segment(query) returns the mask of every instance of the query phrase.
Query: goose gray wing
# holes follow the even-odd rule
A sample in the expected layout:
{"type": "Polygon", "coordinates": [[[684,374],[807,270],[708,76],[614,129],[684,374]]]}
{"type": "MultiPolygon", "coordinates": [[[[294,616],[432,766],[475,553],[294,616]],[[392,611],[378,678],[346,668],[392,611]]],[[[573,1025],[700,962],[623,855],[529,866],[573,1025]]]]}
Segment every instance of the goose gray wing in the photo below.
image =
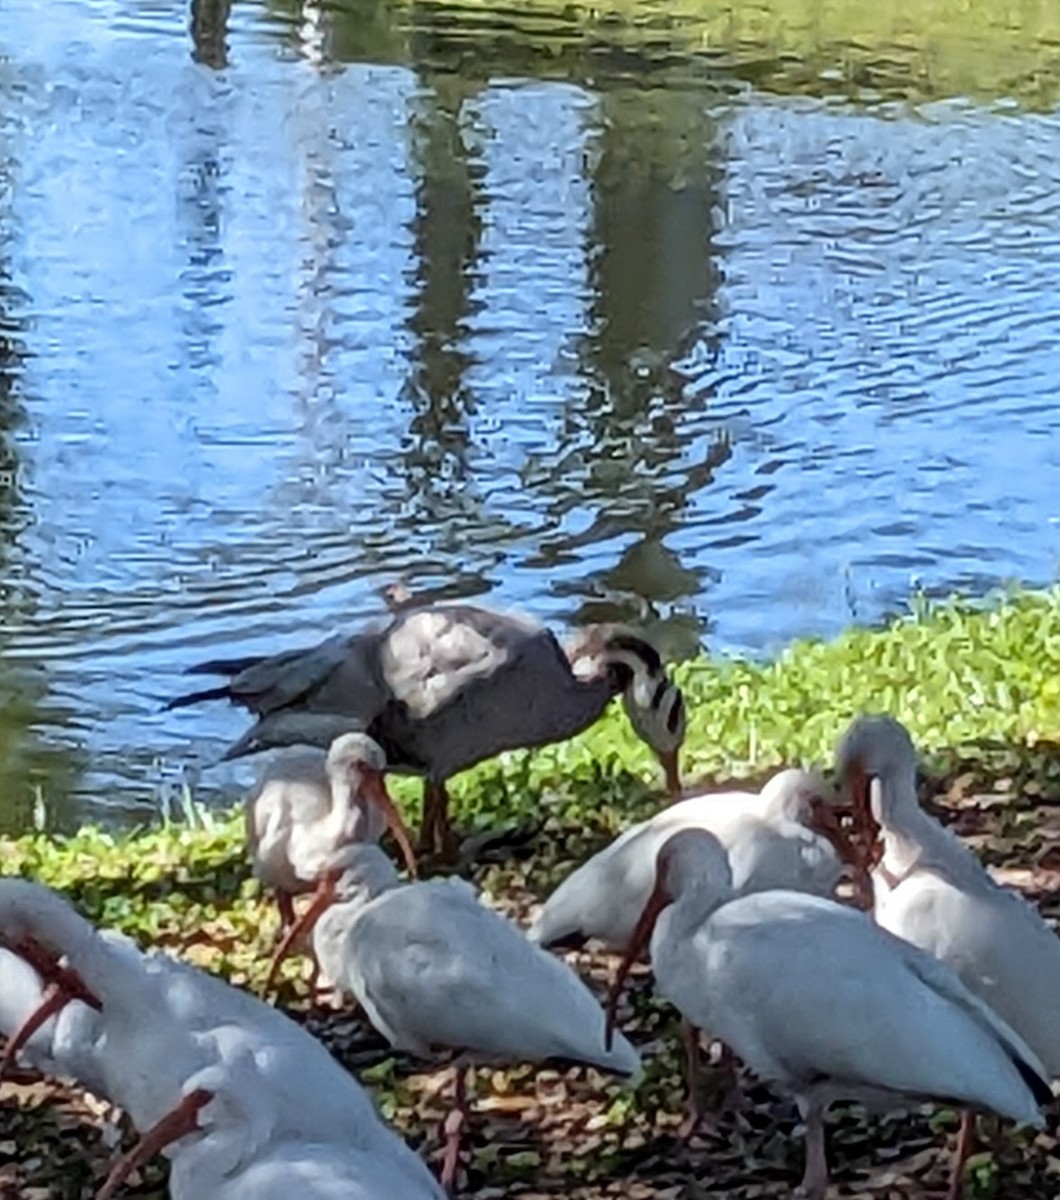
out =
{"type": "Polygon", "coordinates": [[[413,610],[397,616],[383,636],[380,651],[381,674],[391,700],[404,706],[411,719],[422,720],[443,708],[477,681],[499,679],[507,672],[516,672],[528,656],[543,656],[562,672],[571,675],[564,654],[549,630],[529,620],[468,605],[451,604],[413,610]]]}
{"type": "Polygon", "coordinates": [[[380,657],[391,700],[368,731],[386,749],[391,760],[440,780],[505,750],[538,746],[570,737],[599,718],[613,691],[607,678],[586,682],[577,678],[561,645],[547,628],[517,617],[463,605],[445,605],[410,613],[391,626],[380,657]]]}

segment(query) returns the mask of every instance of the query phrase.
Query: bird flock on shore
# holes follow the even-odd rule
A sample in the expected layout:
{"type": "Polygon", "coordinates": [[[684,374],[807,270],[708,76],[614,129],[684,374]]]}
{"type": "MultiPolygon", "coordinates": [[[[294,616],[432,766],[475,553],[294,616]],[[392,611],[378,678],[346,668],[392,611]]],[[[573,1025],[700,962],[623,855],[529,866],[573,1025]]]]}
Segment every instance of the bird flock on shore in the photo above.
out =
{"type": "Polygon", "coordinates": [[[618,1027],[631,966],[647,953],[657,990],[682,1017],[689,1098],[684,1134],[708,1120],[697,1087],[701,1034],[720,1040],[736,1092],[735,1061],[798,1105],[804,1130],[805,1172],[793,1194],[823,1200],[829,1185],[824,1118],[832,1102],[847,1100],[894,1108],[934,1101],[963,1108],[948,1199],[958,1200],[979,1110],[1040,1129],[1060,1070],[1060,940],[1032,905],[998,885],[971,850],[918,804],[916,750],[905,728],[892,716],[854,714],[835,751],[835,785],[819,771],[783,769],[757,793],[683,787],[678,761],[686,730],[684,699],[651,643],[629,628],[590,626],[565,645],[535,622],[465,604],[404,604],[375,627],[271,658],[211,661],[196,669],[225,681],[174,700],[172,706],[226,699],[250,710],[255,723],[225,756],[272,752],[246,804],[247,851],[254,873],[275,898],[281,925],[263,999],[179,959],[92,924],[63,897],[33,879],[0,878],[0,1076],[17,1065],[71,1081],[125,1110],[139,1138],[100,1184],[95,1200],[118,1198],[132,1173],[158,1153],[168,1156],[173,1200],[430,1200],[458,1190],[469,1105],[466,1073],[475,1063],[574,1062],[638,1083],[642,1056],[618,1027]],[[629,828],[560,883],[526,929],[482,903],[475,887],[455,876],[421,878],[427,865],[453,859],[458,847],[445,785],[454,774],[505,750],[558,742],[592,725],[616,696],[661,766],[668,794],[653,817],[629,828]],[[317,977],[360,1007],[391,1047],[452,1068],[440,1179],[386,1123],[358,1081],[309,1033],[267,1000],[280,962],[299,947],[308,950],[317,977]],[[591,941],[620,956],[608,996],[596,996],[559,952],[591,941]],[[416,847],[386,788],[388,771],[424,778],[423,822],[416,847]],[[389,831],[406,875],[379,843],[389,831]]]}

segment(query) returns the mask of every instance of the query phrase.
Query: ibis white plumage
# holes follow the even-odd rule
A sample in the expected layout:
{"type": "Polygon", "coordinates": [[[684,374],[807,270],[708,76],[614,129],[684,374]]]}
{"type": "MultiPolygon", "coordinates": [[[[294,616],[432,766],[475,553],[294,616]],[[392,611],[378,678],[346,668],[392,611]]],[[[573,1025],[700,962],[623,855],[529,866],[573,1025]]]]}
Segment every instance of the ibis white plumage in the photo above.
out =
{"type": "Polygon", "coordinates": [[[99,1005],[93,1053],[101,1093],[127,1110],[138,1130],[147,1131],[166,1121],[180,1104],[189,1079],[201,1071],[234,1063],[252,1064],[256,1083],[255,1120],[267,1121],[272,1142],[348,1144],[401,1165],[419,1191],[409,1184],[408,1195],[429,1196],[432,1185],[428,1170],[380,1118],[369,1096],[316,1039],[279,1011],[207,973],[162,954],[144,954],[120,934],[104,936],[57,894],[28,880],[0,879],[0,939],[10,951],[33,954],[45,980],[60,955],[69,966],[54,972],[65,980],[75,975],[77,985],[99,1005]]]}
{"type": "Polygon", "coordinates": [[[1023,1039],[938,960],[875,925],[867,915],[824,898],[779,889],[734,898],[728,860],[718,840],[703,830],[683,830],[672,836],[658,853],[656,882],[627,953],[624,969],[649,939],[657,989],[693,1024],[710,1028],[745,1061],[752,1071],[795,1096],[806,1123],[806,1169],[800,1193],[811,1200],[822,1200],[828,1183],[823,1120],[828,1105],[837,1098],[869,1098],[878,1103],[902,1104],[910,1099],[958,1100],[1040,1128],[1040,1105],[1050,1096],[1043,1066],[1023,1039]]]}
{"type": "Polygon", "coordinates": [[[227,1025],[194,1037],[208,1066],[190,1073],[168,1111],[144,1133],[134,1149],[115,1165],[96,1200],[110,1200],[130,1173],[161,1151],[171,1157],[170,1192],[174,1200],[287,1200],[292,1194],[303,1200],[441,1200],[444,1194],[421,1160],[384,1125],[365,1095],[359,1113],[351,1114],[339,1096],[338,1113],[330,1106],[336,1080],[322,1073],[315,1079],[316,1095],[309,1097],[299,1089],[299,1079],[308,1073],[294,1058],[273,1055],[269,1041],[240,1026],[227,1025]],[[300,1111],[292,1120],[292,1101],[300,1111]]]}
{"type": "MultiPolygon", "coordinates": [[[[1060,939],[1031,904],[997,883],[968,846],[921,808],[916,791],[917,754],[909,733],[895,717],[867,714],[856,719],[846,731],[837,750],[837,770],[853,804],[855,836],[863,856],[858,869],[870,872],[874,917],[880,925],[950,965],[970,989],[990,1004],[1030,1045],[1054,1080],[1060,1077],[1060,939]]],[[[951,1199],[959,1193],[959,1170],[973,1148],[973,1114],[964,1111],[951,1199]]]]}
{"type": "Polygon", "coordinates": [[[772,776],[760,793],[737,791],[698,794],[671,805],[648,820],[633,826],[567,877],[547,900],[530,928],[529,937],[543,946],[595,939],[612,950],[624,951],[654,884],[657,852],[671,835],[684,828],[707,829],[718,837],[728,852],[736,891],[741,894],[780,887],[823,895],[832,893],[844,869],[832,842],[838,824],[831,815],[832,790],[818,772],[789,769],[772,776]]]}
{"type": "Polygon", "coordinates": [[[875,845],[879,859],[871,870],[877,923],[948,963],[964,981],[1021,1034],[1045,1065],[1051,1077],[1060,1078],[1060,939],[1033,906],[995,881],[969,847],[920,807],[916,790],[916,751],[906,729],[891,716],[858,717],[845,734],[837,751],[837,767],[854,802],[855,823],[864,840],[875,845]]]}
{"type": "Polygon", "coordinates": [[[0,1066],[0,1078],[22,1057],[42,1074],[73,1079],[90,1090],[102,1095],[102,1083],[97,1057],[99,1018],[97,1011],[81,1000],[70,997],[54,984],[49,985],[25,958],[0,946],[0,1031],[8,1041],[0,1066]]]}
{"type": "Polygon", "coordinates": [[[404,856],[410,873],[415,873],[415,861],[408,832],[385,786],[386,757],[379,745],[364,734],[353,732],[336,737],[327,752],[311,747],[280,751],[268,764],[247,799],[245,809],[248,847],[256,876],[274,891],[284,931],[294,922],[292,896],[315,890],[326,861],[343,845],[358,841],[376,841],[389,826],[404,856]]]}
{"type": "MultiPolygon", "coordinates": [[[[639,1055],[624,1038],[610,1049],[604,1047],[604,1012],[587,987],[567,965],[528,941],[517,925],[481,904],[474,888],[460,880],[401,884],[393,865],[375,845],[348,847],[335,862],[334,903],[321,902],[306,918],[314,922],[313,946],[321,966],[340,989],[358,998],[374,1026],[397,1048],[428,1058],[436,1048],[455,1050],[474,1059],[513,1061],[567,1060],[588,1064],[622,1075],[639,1074],[639,1055]]],[[[457,1065],[455,1113],[446,1126],[447,1146],[442,1185],[450,1186],[456,1169],[460,1130],[464,1122],[463,1070],[457,1065]]]]}
{"type": "MultiPolygon", "coordinates": [[[[115,934],[105,937],[61,897],[39,884],[21,879],[0,879],[0,940],[13,952],[29,960],[44,982],[55,984],[61,998],[89,999],[100,1008],[90,1026],[90,1042],[76,1049],[82,1060],[78,1069],[68,1062],[66,1067],[86,1085],[127,1110],[137,1126],[153,1121],[164,1111],[173,1088],[179,1087],[188,1067],[185,1057],[168,1052],[167,1038],[175,1036],[166,1012],[166,994],[149,977],[142,966],[143,956],[131,941],[115,934]]],[[[51,1057],[59,1062],[68,1056],[53,1036],[51,1057]]],[[[61,1015],[54,1016],[56,1033],[60,1029],[61,1015]]]]}

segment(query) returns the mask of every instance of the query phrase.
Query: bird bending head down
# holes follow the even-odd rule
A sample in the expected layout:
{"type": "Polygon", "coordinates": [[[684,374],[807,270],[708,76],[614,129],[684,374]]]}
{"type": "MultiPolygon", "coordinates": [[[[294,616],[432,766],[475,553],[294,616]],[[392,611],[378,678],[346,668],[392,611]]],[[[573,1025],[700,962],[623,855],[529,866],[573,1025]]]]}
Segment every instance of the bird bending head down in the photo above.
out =
{"type": "Polygon", "coordinates": [[[664,769],[668,791],[675,796],[680,794],[679,752],[685,738],[686,716],[683,694],[667,674],[661,657],[652,644],[636,634],[622,630],[612,630],[607,636],[601,656],[622,695],[623,704],[630,722],[637,735],[651,747],[664,769]]]}
{"type": "Polygon", "coordinates": [[[657,922],[663,911],[685,893],[694,889],[708,897],[704,909],[718,906],[733,896],[732,870],[727,852],[719,839],[705,829],[689,828],[674,833],[659,849],[656,859],[656,883],[642,912],[613,981],[606,1005],[605,1043],[609,1048],[613,1036],[616,1010],[625,981],[631,968],[651,941],[657,922]]]}
{"type": "Polygon", "coordinates": [[[888,778],[904,775],[915,774],[917,758],[915,746],[906,728],[895,718],[886,714],[868,714],[857,717],[849,726],[840,740],[836,754],[837,772],[841,778],[847,778],[852,770],[859,770],[864,776],[888,778]]]}
{"type": "Polygon", "coordinates": [[[383,777],[387,769],[387,760],[384,750],[368,735],[358,732],[349,732],[336,737],[329,747],[327,758],[327,770],[332,779],[345,782],[354,796],[361,793],[373,803],[382,815],[402,853],[411,876],[417,875],[417,864],[408,830],[385,785],[383,777]]]}
{"type": "Polygon", "coordinates": [[[841,737],[836,754],[836,772],[844,797],[851,807],[857,870],[864,874],[875,866],[882,851],[879,842],[882,824],[886,822],[889,814],[885,809],[908,802],[910,796],[915,805],[917,754],[911,736],[899,720],[884,713],[857,716],[841,737]]]}
{"type": "Polygon", "coordinates": [[[333,740],[328,750],[327,765],[329,772],[349,772],[356,770],[362,773],[366,770],[380,774],[387,770],[387,756],[375,740],[361,732],[353,731],[339,735],[333,740]]]}

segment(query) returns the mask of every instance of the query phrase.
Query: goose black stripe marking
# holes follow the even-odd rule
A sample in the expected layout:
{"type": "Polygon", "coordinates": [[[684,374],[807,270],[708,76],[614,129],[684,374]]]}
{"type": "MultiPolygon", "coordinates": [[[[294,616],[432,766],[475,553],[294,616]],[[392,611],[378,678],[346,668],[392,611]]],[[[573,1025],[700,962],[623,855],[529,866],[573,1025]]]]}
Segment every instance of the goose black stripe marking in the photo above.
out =
{"type": "Polygon", "coordinates": [[[614,634],[607,641],[607,648],[622,652],[626,652],[632,655],[643,663],[648,673],[652,675],[659,674],[663,669],[662,659],[654,647],[644,640],[628,634],[614,634]]]}
{"type": "Polygon", "coordinates": [[[657,685],[650,702],[650,707],[654,709],[659,709],[667,692],[671,689],[671,685],[664,675],[657,685]]]}
{"type": "Polygon", "coordinates": [[[675,701],[667,717],[666,723],[669,731],[672,735],[676,735],[680,722],[683,720],[685,704],[682,692],[671,685],[669,685],[675,694],[675,701]]]}

